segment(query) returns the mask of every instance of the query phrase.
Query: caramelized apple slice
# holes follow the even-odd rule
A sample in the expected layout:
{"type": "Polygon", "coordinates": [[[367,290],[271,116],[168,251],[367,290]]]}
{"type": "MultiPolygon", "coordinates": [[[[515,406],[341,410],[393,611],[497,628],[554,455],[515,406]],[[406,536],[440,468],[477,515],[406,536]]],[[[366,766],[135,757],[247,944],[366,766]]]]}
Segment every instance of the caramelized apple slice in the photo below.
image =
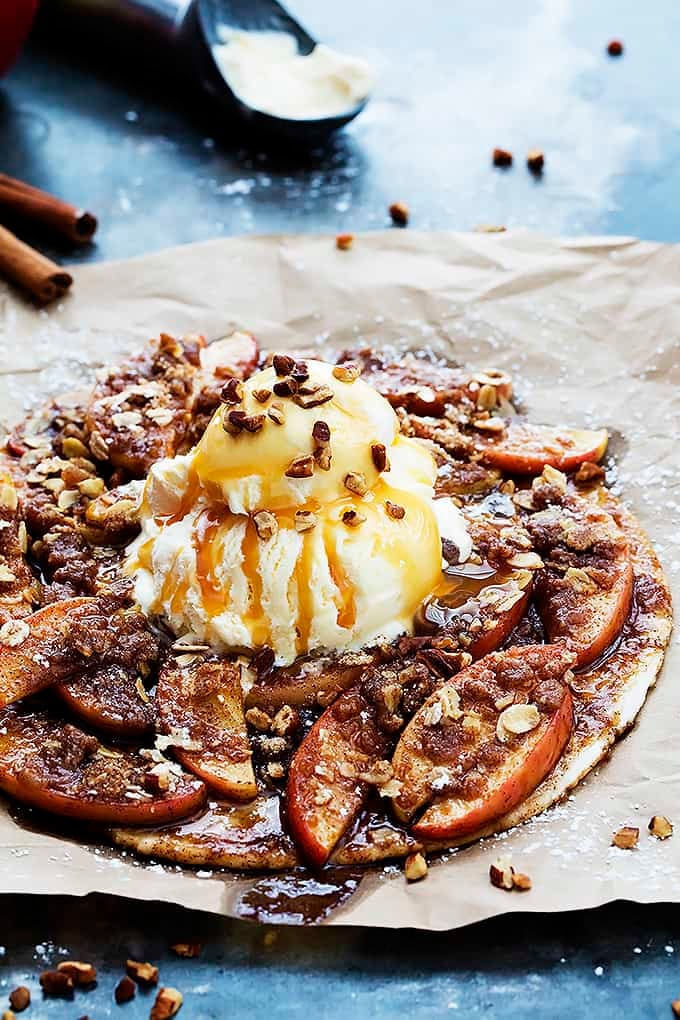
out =
{"type": "Polygon", "coordinates": [[[89,823],[136,825],[165,824],[190,815],[202,806],[206,796],[206,788],[202,782],[184,773],[170,762],[158,765],[138,752],[126,752],[101,745],[97,739],[69,724],[49,716],[47,712],[23,705],[6,708],[0,712],[0,789],[17,800],[37,809],[89,823]]]}
{"type": "Polygon", "coordinates": [[[605,453],[608,441],[607,430],[582,430],[529,424],[524,422],[512,421],[507,423],[504,431],[497,439],[492,436],[476,438],[475,444],[482,462],[489,466],[511,474],[526,475],[540,475],[545,465],[567,472],[575,471],[583,462],[598,462],[605,453]]]}
{"type": "Polygon", "coordinates": [[[479,659],[500,647],[524,615],[529,602],[534,574],[528,570],[497,572],[487,564],[474,569],[475,565],[463,565],[459,568],[450,567],[441,591],[428,598],[418,609],[415,620],[417,633],[449,635],[465,638],[464,649],[475,659],[479,659]]]}
{"type": "Polygon", "coordinates": [[[256,707],[272,712],[284,705],[307,707],[328,704],[344,691],[356,684],[364,671],[379,660],[380,652],[367,651],[339,653],[335,655],[298,658],[291,666],[275,668],[256,679],[246,697],[245,702],[247,708],[256,707]]]}
{"type": "Polygon", "coordinates": [[[554,766],[569,738],[572,725],[571,699],[567,685],[575,656],[563,646],[534,645],[493,653],[458,674],[429,698],[403,731],[393,758],[394,778],[402,787],[393,802],[396,815],[402,822],[412,818],[417,811],[436,797],[449,806],[439,809],[452,818],[450,828],[443,826],[440,834],[418,825],[411,830],[420,838],[442,838],[470,833],[516,805],[534,789],[554,766]],[[524,714],[523,723],[513,717],[524,714]]]}
{"type": "Polygon", "coordinates": [[[183,736],[173,750],[184,765],[223,795],[241,801],[252,800],[258,793],[251,760],[251,751],[245,722],[239,665],[226,661],[208,661],[195,658],[184,666],[179,659],[169,659],[160,672],[156,697],[158,713],[162,731],[171,736],[177,732],[183,736]]]}
{"type": "Polygon", "coordinates": [[[112,830],[112,839],[115,844],[143,855],[193,867],[208,868],[224,867],[245,870],[280,870],[293,867],[301,863],[292,839],[283,831],[280,816],[280,801],[277,795],[260,794],[251,804],[233,804],[223,801],[210,801],[206,811],[196,818],[168,828],[150,830],[118,827],[112,830]]]}
{"type": "Polygon", "coordinates": [[[609,512],[580,497],[568,496],[563,504],[553,505],[532,515],[526,523],[536,546],[543,557],[545,566],[538,576],[536,587],[536,604],[548,639],[552,642],[563,642],[576,653],[579,668],[590,664],[613,643],[623,628],[631,608],[634,578],[629,547],[624,533],[609,512]]]}
{"type": "Polygon", "coordinates": [[[200,350],[200,381],[203,385],[212,379],[224,380],[229,377],[247,378],[256,368],[259,354],[259,348],[255,337],[245,332],[237,331],[228,336],[211,342],[200,350]]]}
{"type": "Polygon", "coordinates": [[[0,644],[0,708],[64,679],[87,666],[95,658],[102,666],[117,662],[122,665],[133,664],[143,670],[156,654],[157,647],[141,612],[121,608],[119,604],[106,599],[82,597],[49,604],[18,623],[22,626],[0,644]]]}
{"type": "Polygon", "coordinates": [[[287,814],[289,826],[295,841],[311,864],[320,868],[325,864],[338,841],[351,825],[362,806],[374,777],[372,773],[379,765],[389,748],[391,740],[378,728],[375,711],[358,686],[340,696],[319,718],[300,745],[291,763],[287,787],[287,814]]]}
{"type": "Polygon", "coordinates": [[[146,692],[141,678],[137,672],[117,665],[96,668],[64,683],[55,685],[54,690],[68,709],[88,726],[105,731],[118,738],[132,740],[141,738],[153,729],[155,714],[152,704],[146,692]]]}
{"type": "Polygon", "coordinates": [[[339,866],[372,865],[383,861],[405,857],[422,849],[423,844],[404,828],[396,825],[381,813],[367,811],[358,820],[357,824],[333,853],[331,863],[339,866]]]}

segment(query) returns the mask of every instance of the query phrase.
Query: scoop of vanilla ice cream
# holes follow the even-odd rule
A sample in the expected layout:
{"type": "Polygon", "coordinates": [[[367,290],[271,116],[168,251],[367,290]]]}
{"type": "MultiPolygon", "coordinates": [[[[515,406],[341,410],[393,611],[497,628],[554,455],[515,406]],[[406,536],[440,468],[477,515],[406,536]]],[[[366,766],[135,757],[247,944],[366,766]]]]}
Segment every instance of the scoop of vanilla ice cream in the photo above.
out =
{"type": "Polygon", "coordinates": [[[272,646],[279,664],[290,664],[298,655],[317,650],[356,648],[412,630],[414,612],[439,581],[441,569],[441,522],[447,531],[455,530],[462,559],[470,553],[462,515],[450,501],[434,500],[435,463],[427,448],[400,433],[395,413],[387,401],[361,379],[340,378],[329,364],[306,361],[309,376],[298,395],[275,395],[273,386],[282,380],[271,367],[255,374],[231,397],[239,401],[217,410],[198,445],[187,455],[158,461],[147,478],[141,510],[142,531],[128,551],[127,568],[135,579],[136,598],[147,614],[163,616],[176,634],[229,652],[272,646]],[[246,414],[249,428],[233,426],[246,414]],[[301,458],[306,476],[298,477],[301,458]],[[318,435],[331,437],[320,445],[318,435]]]}

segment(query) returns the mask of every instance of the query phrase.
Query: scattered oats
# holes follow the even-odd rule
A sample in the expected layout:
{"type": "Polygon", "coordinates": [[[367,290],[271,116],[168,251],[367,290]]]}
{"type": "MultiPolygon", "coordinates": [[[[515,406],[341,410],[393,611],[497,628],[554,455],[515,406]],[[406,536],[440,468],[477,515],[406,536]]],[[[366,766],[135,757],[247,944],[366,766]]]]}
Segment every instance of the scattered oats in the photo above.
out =
{"type": "Polygon", "coordinates": [[[137,411],[123,411],[114,413],[111,417],[112,423],[116,429],[121,429],[138,430],[142,424],[142,415],[137,411]]]}
{"type": "Polygon", "coordinates": [[[30,634],[30,626],[23,620],[11,620],[0,626],[0,643],[7,645],[11,647],[15,647],[23,643],[30,634]]]}
{"type": "Polygon", "coordinates": [[[172,421],[174,416],[173,411],[169,408],[157,408],[151,407],[145,410],[145,416],[160,426],[168,426],[172,421]]]}

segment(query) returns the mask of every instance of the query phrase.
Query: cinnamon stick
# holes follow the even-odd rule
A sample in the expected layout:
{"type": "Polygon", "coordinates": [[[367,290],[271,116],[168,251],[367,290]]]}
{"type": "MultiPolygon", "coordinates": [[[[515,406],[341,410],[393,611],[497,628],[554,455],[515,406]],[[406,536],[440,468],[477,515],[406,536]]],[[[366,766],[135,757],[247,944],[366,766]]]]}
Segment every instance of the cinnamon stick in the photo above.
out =
{"type": "Polygon", "coordinates": [[[5,174],[0,174],[0,211],[21,220],[32,222],[45,227],[73,243],[88,243],[97,229],[97,219],[93,214],[78,208],[48,193],[5,174]]]}
{"type": "Polygon", "coordinates": [[[11,232],[0,226],[0,273],[30,294],[38,304],[44,305],[62,296],[73,283],[72,276],[51,260],[20,240],[11,232]]]}

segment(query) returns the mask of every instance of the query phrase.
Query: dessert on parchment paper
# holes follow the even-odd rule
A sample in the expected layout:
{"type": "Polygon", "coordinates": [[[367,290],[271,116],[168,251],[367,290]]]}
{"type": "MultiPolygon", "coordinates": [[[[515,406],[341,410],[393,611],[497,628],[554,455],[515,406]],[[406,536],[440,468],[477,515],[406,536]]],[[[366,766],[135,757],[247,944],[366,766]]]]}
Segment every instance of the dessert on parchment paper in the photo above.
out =
{"type": "Polygon", "coordinates": [[[239,333],[207,345],[201,337],[161,338],[120,366],[100,373],[92,391],[61,399],[27,418],[5,441],[0,494],[0,789],[45,820],[51,812],[142,855],[200,867],[273,870],[343,864],[366,865],[465,843],[514,824],[548,807],[584,776],[634,720],[661,666],[671,627],[670,595],[647,535],[605,486],[606,432],[537,425],[515,412],[511,378],[493,369],[453,367],[431,357],[362,350],[342,353],[332,365],[298,353],[263,353],[250,335],[239,333]]]}

